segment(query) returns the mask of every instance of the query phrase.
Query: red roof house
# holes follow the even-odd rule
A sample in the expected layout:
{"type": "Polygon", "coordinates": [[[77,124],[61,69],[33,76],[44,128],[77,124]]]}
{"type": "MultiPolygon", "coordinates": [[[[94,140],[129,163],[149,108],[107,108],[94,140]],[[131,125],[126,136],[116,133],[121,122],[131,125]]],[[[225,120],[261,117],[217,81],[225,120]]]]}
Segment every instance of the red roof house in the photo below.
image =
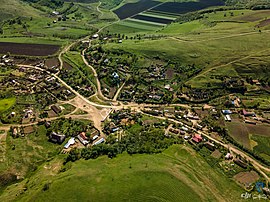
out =
{"type": "Polygon", "coordinates": [[[192,139],[195,143],[199,143],[203,140],[202,139],[201,135],[197,134],[195,134],[192,139]]]}

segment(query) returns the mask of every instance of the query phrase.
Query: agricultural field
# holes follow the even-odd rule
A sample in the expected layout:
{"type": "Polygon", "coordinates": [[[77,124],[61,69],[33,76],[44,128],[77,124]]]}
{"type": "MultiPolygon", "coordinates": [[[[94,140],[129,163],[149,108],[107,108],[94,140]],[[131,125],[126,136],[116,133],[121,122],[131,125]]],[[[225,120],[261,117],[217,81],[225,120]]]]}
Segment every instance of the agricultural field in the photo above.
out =
{"type": "Polygon", "coordinates": [[[135,3],[129,3],[125,4],[119,8],[115,10],[114,11],[114,12],[121,20],[132,16],[137,14],[150,8],[155,6],[159,4],[159,2],[158,1],[148,0],[140,0],[142,1],[138,1],[135,3]]]}
{"type": "Polygon", "coordinates": [[[27,201],[36,200],[40,201],[53,199],[59,201],[91,198],[94,201],[105,201],[109,197],[111,201],[124,201],[128,200],[135,201],[153,201],[153,199],[159,201],[164,200],[175,201],[179,201],[179,198],[192,201],[221,200],[233,201],[241,195],[242,189],[233,180],[229,179],[206,163],[205,160],[188,147],[175,145],[166,150],[164,153],[153,155],[140,154],[131,156],[123,154],[113,159],[103,157],[93,160],[86,161],[82,160],[76,162],[71,165],[68,164],[61,169],[61,157],[44,164],[34,175],[27,180],[24,180],[15,186],[11,186],[5,190],[0,198],[2,200],[8,199],[27,201]],[[18,187],[33,187],[18,194],[18,187]],[[200,186],[202,182],[206,186],[200,186]],[[58,170],[63,171],[57,174],[58,170]],[[89,182],[92,188],[89,189],[89,182]],[[52,170],[47,168],[55,168],[52,170]]]}
{"type": "Polygon", "coordinates": [[[164,13],[168,13],[184,14],[190,12],[201,10],[209,7],[216,6],[220,6],[224,5],[224,2],[221,0],[201,0],[197,2],[179,2],[181,3],[175,2],[167,2],[156,7],[152,9],[149,10],[151,11],[155,11],[164,13]]]}
{"type": "Polygon", "coordinates": [[[40,44],[30,44],[16,43],[0,42],[0,54],[4,54],[9,53],[13,55],[17,55],[36,56],[46,56],[56,54],[59,50],[60,47],[56,45],[40,44]]]}
{"type": "MultiPolygon", "coordinates": [[[[266,124],[259,124],[257,125],[247,124],[236,121],[236,122],[227,123],[226,125],[227,125],[229,133],[235,140],[247,148],[252,149],[253,145],[254,147],[254,142],[252,142],[257,140],[253,138],[253,135],[259,139],[260,140],[260,138],[266,138],[264,139],[270,138],[270,126],[266,124]]],[[[263,142],[262,141],[258,141],[261,142],[263,142]]]]}

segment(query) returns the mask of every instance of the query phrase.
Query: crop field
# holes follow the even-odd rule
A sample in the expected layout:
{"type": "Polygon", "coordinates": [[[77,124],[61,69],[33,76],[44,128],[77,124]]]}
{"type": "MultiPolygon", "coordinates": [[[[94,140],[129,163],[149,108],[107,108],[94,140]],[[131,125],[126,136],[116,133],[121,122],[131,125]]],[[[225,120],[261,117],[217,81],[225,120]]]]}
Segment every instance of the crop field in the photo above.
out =
{"type": "Polygon", "coordinates": [[[191,149],[185,146],[174,145],[162,153],[154,155],[147,155],[143,154],[133,155],[122,154],[115,158],[111,159],[104,156],[94,160],[80,160],[72,164],[66,165],[67,171],[59,173],[59,160],[54,160],[45,164],[32,177],[6,189],[0,197],[0,201],[4,201],[8,198],[12,200],[31,201],[47,201],[51,200],[56,201],[79,201],[85,199],[92,201],[108,201],[108,197],[111,202],[132,201],[173,201],[178,202],[180,199],[188,201],[225,201],[233,201],[240,196],[242,189],[233,181],[212,167],[198,154],[191,149]],[[17,194],[18,187],[25,187],[32,187],[22,194],[17,194]]]}
{"type": "Polygon", "coordinates": [[[156,22],[154,23],[168,24],[172,22],[174,20],[158,17],[154,17],[152,16],[140,15],[140,14],[132,17],[132,18],[141,20],[145,21],[156,22]]]}
{"type": "Polygon", "coordinates": [[[9,52],[10,53],[14,55],[18,55],[35,56],[46,56],[55,54],[59,49],[61,47],[57,45],[39,44],[28,44],[16,43],[0,42],[0,54],[5,54],[9,52]]]}
{"type": "Polygon", "coordinates": [[[252,146],[250,140],[250,135],[254,135],[258,136],[262,138],[269,138],[270,140],[270,126],[266,124],[255,125],[242,123],[238,122],[233,122],[225,124],[228,126],[229,133],[236,141],[240,143],[244,146],[248,148],[251,148],[252,146]]]}
{"type": "Polygon", "coordinates": [[[16,102],[16,98],[8,98],[4,99],[1,99],[0,102],[0,113],[5,111],[12,107],[16,102]]]}
{"type": "Polygon", "coordinates": [[[148,9],[159,4],[161,2],[150,0],[142,0],[135,3],[128,3],[119,8],[115,10],[114,11],[114,12],[121,20],[132,16],[148,9]]]}
{"type": "Polygon", "coordinates": [[[220,6],[224,5],[224,2],[220,0],[201,0],[198,2],[181,2],[183,3],[175,2],[167,2],[150,10],[156,11],[168,13],[184,14],[190,12],[199,10],[207,8],[213,6],[220,6]]]}

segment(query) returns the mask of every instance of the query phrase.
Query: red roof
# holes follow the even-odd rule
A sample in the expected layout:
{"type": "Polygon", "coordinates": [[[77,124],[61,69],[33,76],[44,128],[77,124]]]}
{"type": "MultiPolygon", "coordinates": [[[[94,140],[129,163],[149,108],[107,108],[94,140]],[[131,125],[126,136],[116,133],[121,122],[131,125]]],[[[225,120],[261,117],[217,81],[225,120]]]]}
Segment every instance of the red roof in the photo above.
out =
{"type": "Polygon", "coordinates": [[[81,132],[80,135],[81,138],[85,140],[89,140],[88,139],[86,136],[85,132],[81,132]]]}
{"type": "Polygon", "coordinates": [[[195,134],[192,139],[194,142],[198,143],[202,141],[202,139],[201,135],[197,134],[195,134]]]}

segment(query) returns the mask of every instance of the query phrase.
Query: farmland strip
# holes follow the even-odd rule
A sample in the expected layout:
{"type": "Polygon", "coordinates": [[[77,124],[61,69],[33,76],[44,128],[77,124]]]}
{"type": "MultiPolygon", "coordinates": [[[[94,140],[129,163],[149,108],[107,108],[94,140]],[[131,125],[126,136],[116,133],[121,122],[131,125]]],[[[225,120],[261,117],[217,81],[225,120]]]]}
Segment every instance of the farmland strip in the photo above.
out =
{"type": "Polygon", "coordinates": [[[146,21],[158,23],[164,24],[168,24],[172,22],[173,20],[161,18],[151,17],[152,16],[139,15],[135,15],[137,16],[133,16],[132,18],[141,20],[146,21]]]}

